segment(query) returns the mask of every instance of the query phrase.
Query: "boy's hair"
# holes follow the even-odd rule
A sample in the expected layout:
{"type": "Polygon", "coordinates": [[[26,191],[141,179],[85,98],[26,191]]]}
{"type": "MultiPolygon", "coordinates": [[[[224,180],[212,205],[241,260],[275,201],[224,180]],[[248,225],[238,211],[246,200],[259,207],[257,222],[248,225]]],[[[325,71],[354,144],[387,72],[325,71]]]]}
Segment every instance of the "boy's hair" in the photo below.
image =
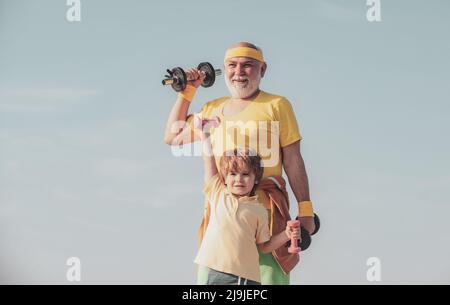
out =
{"type": "MultiPolygon", "coordinates": [[[[255,177],[255,182],[260,182],[262,178],[263,174],[263,170],[261,157],[253,150],[246,148],[236,148],[232,150],[225,151],[222,156],[219,163],[219,173],[221,181],[225,184],[226,176],[231,171],[241,172],[239,171],[247,170],[254,173],[255,177]]],[[[254,195],[257,186],[256,183],[250,195],[254,195]]]]}

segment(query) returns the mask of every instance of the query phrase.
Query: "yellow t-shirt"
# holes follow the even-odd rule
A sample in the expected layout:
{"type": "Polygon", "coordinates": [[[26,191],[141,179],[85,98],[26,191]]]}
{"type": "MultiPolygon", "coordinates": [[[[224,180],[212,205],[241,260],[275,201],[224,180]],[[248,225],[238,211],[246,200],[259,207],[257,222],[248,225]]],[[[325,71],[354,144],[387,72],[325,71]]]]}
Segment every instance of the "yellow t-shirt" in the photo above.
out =
{"type": "Polygon", "coordinates": [[[229,192],[216,174],[205,186],[204,190],[204,194],[211,204],[211,213],[209,223],[194,263],[223,272],[233,274],[254,281],[261,282],[260,276],[259,259],[259,255],[256,244],[263,243],[269,240],[270,236],[267,211],[259,201],[256,196],[238,198],[229,192]]]}
{"type": "MultiPolygon", "coordinates": [[[[196,115],[200,115],[204,118],[211,118],[217,115],[221,121],[220,126],[211,130],[211,140],[216,162],[217,168],[219,168],[220,157],[225,151],[239,147],[251,147],[262,157],[264,169],[263,177],[282,175],[282,148],[302,139],[299,130],[296,118],[289,101],[284,97],[261,91],[258,95],[247,107],[237,114],[227,116],[223,115],[223,109],[225,103],[230,97],[223,97],[212,101],[205,104],[203,108],[196,115]]],[[[264,192],[257,190],[257,194],[266,208],[270,208],[268,199],[264,192]]],[[[193,116],[191,116],[188,121],[189,126],[199,135],[200,131],[192,127],[193,116]]]]}

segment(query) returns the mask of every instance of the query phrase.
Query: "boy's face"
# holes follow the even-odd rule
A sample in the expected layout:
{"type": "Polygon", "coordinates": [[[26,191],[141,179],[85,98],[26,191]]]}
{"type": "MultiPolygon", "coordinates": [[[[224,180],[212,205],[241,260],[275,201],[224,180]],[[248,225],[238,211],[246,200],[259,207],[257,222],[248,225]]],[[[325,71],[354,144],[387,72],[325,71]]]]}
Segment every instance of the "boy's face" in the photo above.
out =
{"type": "Polygon", "coordinates": [[[229,191],[233,194],[237,196],[249,196],[255,184],[255,175],[252,171],[246,170],[242,170],[240,171],[231,171],[227,173],[226,180],[226,185],[229,191]]]}

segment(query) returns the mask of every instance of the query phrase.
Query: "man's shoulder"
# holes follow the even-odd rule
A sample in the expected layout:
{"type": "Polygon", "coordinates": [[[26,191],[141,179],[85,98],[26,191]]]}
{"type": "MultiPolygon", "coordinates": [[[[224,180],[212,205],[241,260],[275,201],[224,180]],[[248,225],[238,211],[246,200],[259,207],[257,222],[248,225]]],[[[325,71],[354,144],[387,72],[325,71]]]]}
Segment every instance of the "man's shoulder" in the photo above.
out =
{"type": "Polygon", "coordinates": [[[284,96],[277,94],[271,93],[266,91],[262,91],[263,95],[262,94],[262,99],[266,101],[266,102],[277,103],[289,102],[287,98],[284,96]]]}
{"type": "Polygon", "coordinates": [[[289,100],[284,96],[272,93],[266,92],[267,91],[262,91],[263,95],[261,100],[266,103],[269,103],[276,106],[287,104],[290,104],[289,100]]]}
{"type": "MultiPolygon", "coordinates": [[[[270,104],[274,106],[279,106],[290,105],[290,101],[284,96],[276,94],[261,90],[261,98],[258,99],[260,103],[265,104],[270,104]]],[[[225,102],[231,97],[229,96],[224,96],[211,100],[207,102],[203,106],[205,110],[209,109],[213,109],[216,108],[221,105],[225,102]]]]}
{"type": "Polygon", "coordinates": [[[222,96],[224,97],[220,97],[213,100],[211,100],[205,103],[204,106],[206,108],[214,108],[220,105],[226,101],[229,97],[227,96],[222,96]]]}

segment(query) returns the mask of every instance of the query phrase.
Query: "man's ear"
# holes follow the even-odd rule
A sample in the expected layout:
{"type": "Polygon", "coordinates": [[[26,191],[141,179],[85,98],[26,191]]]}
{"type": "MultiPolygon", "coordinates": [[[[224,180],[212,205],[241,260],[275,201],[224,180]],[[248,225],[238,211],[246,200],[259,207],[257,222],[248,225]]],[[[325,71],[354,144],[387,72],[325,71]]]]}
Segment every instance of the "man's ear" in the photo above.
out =
{"type": "Polygon", "coordinates": [[[266,62],[264,62],[261,67],[261,77],[263,78],[267,69],[267,65],[266,62]]]}

